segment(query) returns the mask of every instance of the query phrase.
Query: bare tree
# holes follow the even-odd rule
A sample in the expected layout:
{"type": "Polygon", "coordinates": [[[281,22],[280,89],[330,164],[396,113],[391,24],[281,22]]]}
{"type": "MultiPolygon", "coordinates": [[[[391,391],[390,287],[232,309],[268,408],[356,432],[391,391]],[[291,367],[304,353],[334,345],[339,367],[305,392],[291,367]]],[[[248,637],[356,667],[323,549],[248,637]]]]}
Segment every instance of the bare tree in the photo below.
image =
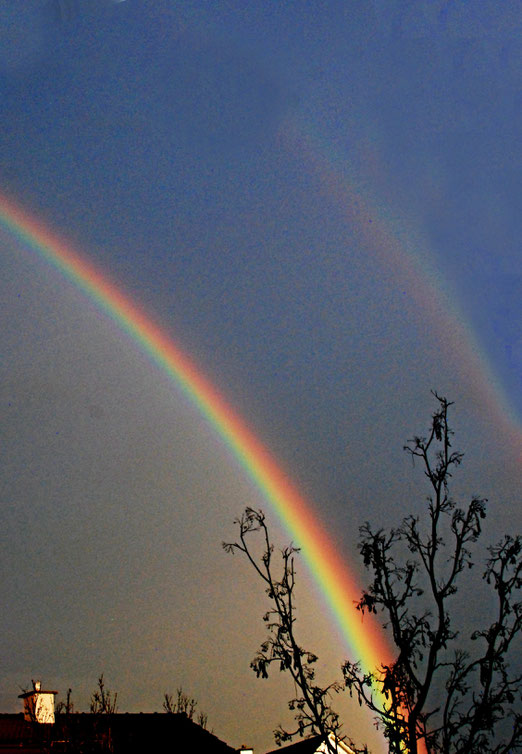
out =
{"type": "Polygon", "coordinates": [[[358,663],[345,662],[343,670],[348,690],[374,712],[381,722],[391,752],[416,754],[420,745],[430,754],[506,754],[522,749],[522,675],[509,672],[508,658],[522,627],[522,602],[518,601],[522,584],[522,537],[506,536],[497,546],[490,547],[483,577],[496,593],[496,611],[489,624],[473,631],[468,643],[455,626],[455,595],[463,572],[473,567],[473,547],[481,535],[486,501],[474,496],[465,508],[458,507],[450,492],[449,484],[453,472],[461,463],[464,454],[452,449],[452,431],[448,423],[449,400],[434,394],[439,406],[433,415],[428,437],[416,436],[404,448],[414,461],[420,461],[430,487],[427,522],[423,524],[418,516],[409,515],[396,530],[373,529],[368,522],[361,529],[360,553],[373,578],[368,590],[363,593],[358,606],[360,611],[382,614],[397,649],[396,660],[374,672],[363,672],[358,663]]]}
{"type": "Polygon", "coordinates": [[[173,695],[168,693],[164,694],[163,708],[166,713],[173,714],[181,714],[187,717],[191,720],[195,720],[200,727],[207,729],[208,717],[206,714],[200,711],[196,713],[198,703],[195,699],[188,696],[181,687],[177,689],[177,696],[175,701],[173,695]]]}
{"type": "Polygon", "coordinates": [[[314,665],[318,659],[316,655],[300,646],[295,634],[296,611],[294,590],[295,586],[294,556],[299,550],[290,545],[281,551],[281,573],[279,577],[275,576],[273,558],[274,549],[269,536],[264,514],[248,507],[241,517],[235,521],[239,532],[239,542],[222,544],[228,553],[242,552],[266,586],[266,592],[272,605],[263,617],[268,629],[268,636],[251,663],[251,667],[259,678],[267,678],[270,668],[274,665],[281,671],[289,672],[299,693],[289,701],[289,709],[295,712],[296,730],[288,731],[280,727],[274,731],[277,744],[290,740],[297,734],[303,736],[308,733],[321,734],[325,739],[329,752],[335,752],[335,747],[328,738],[328,733],[333,733],[336,740],[340,735],[340,726],[338,714],[331,708],[329,700],[333,693],[340,691],[342,687],[337,681],[321,688],[315,681],[314,665]],[[248,540],[255,532],[261,536],[263,551],[259,558],[255,556],[248,540]]]}
{"type": "MultiPolygon", "coordinates": [[[[453,472],[462,462],[463,454],[452,449],[453,432],[448,423],[449,400],[433,393],[438,405],[434,412],[427,437],[416,436],[404,447],[414,462],[419,460],[430,487],[426,519],[411,514],[395,529],[374,529],[368,522],[361,527],[360,552],[373,580],[356,605],[361,612],[380,614],[397,650],[395,660],[374,670],[362,669],[360,663],[347,661],[343,666],[345,686],[357,699],[374,713],[386,737],[391,754],[508,754],[522,750],[522,673],[512,669],[513,660],[520,662],[520,641],[522,625],[522,537],[507,535],[496,545],[489,548],[482,576],[485,586],[484,605],[495,604],[488,622],[466,634],[456,625],[458,612],[454,597],[465,576],[476,560],[474,549],[482,532],[482,523],[486,515],[486,501],[475,496],[465,507],[459,507],[449,491],[453,472]]],[[[297,730],[289,733],[282,730],[275,732],[279,744],[296,733],[340,731],[339,718],[329,705],[330,694],[339,690],[337,682],[324,688],[315,685],[313,667],[316,657],[299,646],[295,637],[294,556],[297,550],[291,546],[282,551],[282,577],[273,576],[273,550],[263,513],[248,508],[238,521],[239,542],[223,545],[228,552],[243,552],[265,585],[272,607],[264,617],[270,634],[250,665],[259,677],[266,677],[272,664],[291,674],[300,695],[290,701],[290,708],[297,711],[297,730]],[[257,531],[265,541],[262,555],[256,559],[247,539],[257,531]]]]}
{"type": "Polygon", "coordinates": [[[98,679],[97,689],[92,693],[90,704],[90,713],[97,715],[106,715],[115,714],[117,711],[117,692],[113,692],[105,688],[104,676],[103,672],[98,679]]]}
{"type": "Polygon", "coordinates": [[[71,715],[74,711],[74,704],[72,701],[72,690],[70,687],[67,692],[65,701],[60,701],[57,705],[55,711],[57,715],[71,715]]]}
{"type": "Polygon", "coordinates": [[[111,720],[110,716],[114,715],[117,711],[117,700],[118,694],[105,688],[104,674],[102,673],[98,679],[97,689],[92,693],[90,704],[90,713],[96,717],[93,727],[94,738],[92,745],[93,750],[97,752],[114,752],[115,748],[111,720]]]}

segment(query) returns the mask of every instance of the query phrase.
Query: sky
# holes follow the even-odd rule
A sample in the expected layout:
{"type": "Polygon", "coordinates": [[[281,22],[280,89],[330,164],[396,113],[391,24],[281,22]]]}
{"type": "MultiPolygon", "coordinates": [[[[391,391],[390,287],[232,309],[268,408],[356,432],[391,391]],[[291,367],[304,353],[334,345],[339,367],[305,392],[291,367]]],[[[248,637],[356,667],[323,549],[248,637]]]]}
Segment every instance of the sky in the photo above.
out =
{"type": "MultiPolygon", "coordinates": [[[[466,454],[453,486],[459,501],[477,493],[490,499],[484,546],[521,529],[520,462],[522,455],[522,298],[520,148],[520,9],[516,2],[328,1],[171,2],[167,0],[0,0],[0,193],[99,269],[197,365],[294,482],[362,589],[367,580],[356,549],[359,525],[394,526],[408,513],[422,514],[428,492],[421,470],[402,451],[407,438],[426,431],[434,404],[432,388],[451,399],[455,446],[466,454]]],[[[277,546],[286,544],[292,534],[201,412],[139,345],[86,294],[0,221],[1,380],[0,639],[0,710],[17,712],[19,691],[37,677],[85,710],[101,672],[123,711],[160,711],[164,693],[181,687],[197,699],[215,733],[234,747],[246,743],[260,752],[273,748],[272,729],[293,720],[285,705],[293,690],[282,676],[258,681],[248,666],[263,638],[266,595],[245,562],[222,552],[221,543],[237,537],[233,521],[248,504],[266,511],[277,546]]],[[[304,643],[319,654],[319,678],[332,681],[350,652],[314,575],[299,561],[299,626],[304,643]]],[[[385,748],[369,714],[339,696],[345,732],[377,753],[385,748]]],[[[487,621],[487,600],[474,600],[468,620],[487,621]]]]}

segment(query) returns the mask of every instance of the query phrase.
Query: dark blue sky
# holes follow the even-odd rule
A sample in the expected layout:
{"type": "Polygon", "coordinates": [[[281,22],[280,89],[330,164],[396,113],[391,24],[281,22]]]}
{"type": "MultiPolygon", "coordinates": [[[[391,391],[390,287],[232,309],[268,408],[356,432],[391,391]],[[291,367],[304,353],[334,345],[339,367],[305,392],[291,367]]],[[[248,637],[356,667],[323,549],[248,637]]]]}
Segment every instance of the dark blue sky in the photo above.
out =
{"type": "MultiPolygon", "coordinates": [[[[355,571],[357,527],[367,518],[391,526],[403,513],[421,510],[426,491],[401,449],[406,439],[424,427],[432,408],[432,387],[454,398],[457,445],[467,452],[457,491],[490,497],[491,540],[504,528],[520,528],[519,470],[522,405],[520,14],[515,2],[223,2],[3,0],[0,4],[0,189],[96,263],[187,351],[265,442],[314,504],[355,571]]],[[[248,502],[266,507],[199,416],[90,301],[2,230],[2,418],[4,443],[2,552],[3,584],[2,653],[5,669],[0,695],[5,710],[34,674],[65,692],[70,685],[84,708],[99,671],[119,690],[123,709],[160,709],[162,694],[181,685],[200,699],[217,734],[238,746],[244,738],[261,750],[271,747],[271,730],[285,717],[285,688],[257,683],[247,666],[262,636],[263,595],[245,567],[221,554],[220,542],[233,536],[231,521],[248,502]],[[245,719],[233,712],[245,704],[245,719]]],[[[325,657],[324,673],[334,674],[345,653],[330,619],[303,571],[304,631],[325,657]]],[[[346,719],[353,736],[373,740],[371,721],[346,719]]]]}

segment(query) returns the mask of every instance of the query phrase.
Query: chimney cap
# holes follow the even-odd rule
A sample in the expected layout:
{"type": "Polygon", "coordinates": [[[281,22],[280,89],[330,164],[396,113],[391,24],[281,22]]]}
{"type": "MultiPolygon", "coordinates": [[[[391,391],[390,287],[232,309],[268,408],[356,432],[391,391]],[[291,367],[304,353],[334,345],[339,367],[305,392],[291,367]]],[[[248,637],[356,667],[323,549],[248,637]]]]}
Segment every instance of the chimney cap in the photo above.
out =
{"type": "Polygon", "coordinates": [[[35,694],[50,694],[57,695],[59,691],[55,690],[50,690],[42,689],[41,685],[41,681],[37,680],[32,682],[33,689],[29,691],[24,692],[17,697],[23,699],[24,699],[34,695],[35,694]]]}

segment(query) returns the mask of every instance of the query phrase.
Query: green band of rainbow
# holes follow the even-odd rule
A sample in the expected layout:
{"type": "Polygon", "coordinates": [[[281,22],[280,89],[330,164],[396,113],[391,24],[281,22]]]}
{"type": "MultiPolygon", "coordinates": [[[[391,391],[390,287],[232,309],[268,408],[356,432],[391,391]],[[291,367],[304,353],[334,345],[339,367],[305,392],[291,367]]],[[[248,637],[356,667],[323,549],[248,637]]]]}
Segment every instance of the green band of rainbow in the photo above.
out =
{"type": "Polygon", "coordinates": [[[340,555],[317,516],[267,450],[243,421],[224,400],[216,389],[164,332],[99,271],[41,224],[4,197],[0,196],[0,221],[14,236],[42,256],[83,291],[127,333],[172,380],[199,410],[230,450],[273,509],[293,540],[301,549],[306,563],[346,642],[349,655],[360,661],[363,669],[369,671],[390,660],[390,652],[380,628],[372,616],[366,616],[363,621],[360,613],[355,610],[354,603],[360,596],[360,590],[349,571],[346,562],[340,555]]]}

